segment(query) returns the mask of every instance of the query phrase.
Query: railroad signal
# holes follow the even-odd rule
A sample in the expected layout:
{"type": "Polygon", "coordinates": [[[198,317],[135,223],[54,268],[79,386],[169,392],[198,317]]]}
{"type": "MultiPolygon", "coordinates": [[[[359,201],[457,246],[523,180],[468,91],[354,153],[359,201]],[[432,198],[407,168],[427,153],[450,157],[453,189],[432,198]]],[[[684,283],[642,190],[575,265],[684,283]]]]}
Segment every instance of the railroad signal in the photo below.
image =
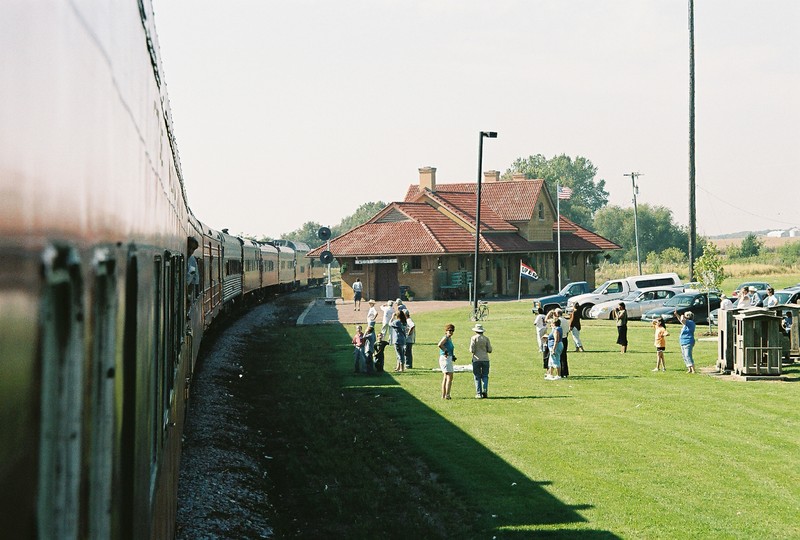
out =
{"type": "Polygon", "coordinates": [[[324,241],[330,239],[331,235],[331,230],[327,227],[321,227],[318,232],[318,237],[322,240],[324,241]]]}
{"type": "Polygon", "coordinates": [[[332,263],[333,259],[333,256],[331,252],[327,250],[324,251],[320,253],[320,261],[324,264],[328,264],[332,263]]]}

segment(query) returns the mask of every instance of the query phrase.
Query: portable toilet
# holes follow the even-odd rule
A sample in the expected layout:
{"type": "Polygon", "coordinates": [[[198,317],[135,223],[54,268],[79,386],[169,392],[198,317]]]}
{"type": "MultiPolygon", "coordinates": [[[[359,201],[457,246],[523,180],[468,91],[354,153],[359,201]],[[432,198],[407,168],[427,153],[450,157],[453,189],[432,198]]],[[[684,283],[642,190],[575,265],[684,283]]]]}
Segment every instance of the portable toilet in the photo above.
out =
{"type": "Polygon", "coordinates": [[[735,329],[736,351],[734,370],[737,375],[750,375],[777,376],[781,374],[781,358],[780,329],[781,317],[771,310],[763,308],[747,308],[734,315],[736,330],[735,329]]]}
{"type": "Polygon", "coordinates": [[[718,358],[716,363],[717,371],[723,374],[727,374],[733,371],[734,367],[736,349],[735,345],[736,325],[734,315],[744,310],[734,308],[728,310],[720,309],[718,312],[718,358]]]}

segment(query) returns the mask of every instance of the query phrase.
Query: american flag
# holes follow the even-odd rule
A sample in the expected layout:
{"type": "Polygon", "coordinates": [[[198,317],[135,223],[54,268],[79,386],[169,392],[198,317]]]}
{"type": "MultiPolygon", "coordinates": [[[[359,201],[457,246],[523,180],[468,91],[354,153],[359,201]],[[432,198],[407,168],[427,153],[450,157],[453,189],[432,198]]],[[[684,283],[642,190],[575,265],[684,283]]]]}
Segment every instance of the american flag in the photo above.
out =
{"type": "Polygon", "coordinates": [[[566,200],[571,198],[573,191],[571,188],[562,186],[558,186],[558,199],[566,200]]]}

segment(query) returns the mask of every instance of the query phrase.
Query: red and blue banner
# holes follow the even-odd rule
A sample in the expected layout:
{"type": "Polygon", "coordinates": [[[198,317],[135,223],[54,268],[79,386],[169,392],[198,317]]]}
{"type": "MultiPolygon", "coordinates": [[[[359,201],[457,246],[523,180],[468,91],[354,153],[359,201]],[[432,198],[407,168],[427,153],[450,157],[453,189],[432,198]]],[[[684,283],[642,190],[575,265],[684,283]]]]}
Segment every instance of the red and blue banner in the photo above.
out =
{"type": "Polygon", "coordinates": [[[521,261],[520,264],[520,275],[529,279],[538,280],[538,275],[533,268],[527,265],[521,261]]]}

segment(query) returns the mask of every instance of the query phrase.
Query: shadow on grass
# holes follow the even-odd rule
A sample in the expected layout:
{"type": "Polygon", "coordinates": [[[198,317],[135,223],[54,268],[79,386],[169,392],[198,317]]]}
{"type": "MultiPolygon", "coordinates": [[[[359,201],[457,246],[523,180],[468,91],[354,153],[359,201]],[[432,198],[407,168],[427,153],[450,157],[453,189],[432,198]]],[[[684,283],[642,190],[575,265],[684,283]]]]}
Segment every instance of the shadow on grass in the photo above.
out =
{"type": "Polygon", "coordinates": [[[591,380],[619,379],[623,379],[642,378],[637,375],[571,375],[566,379],[591,380]]]}
{"type": "MultiPolygon", "coordinates": [[[[570,526],[588,522],[578,511],[593,508],[590,504],[567,505],[544,488],[553,482],[530,480],[523,473],[489,450],[460,428],[398,385],[388,384],[383,387],[385,401],[382,406],[386,413],[400,420],[407,428],[407,436],[423,455],[425,460],[460,497],[467,497],[466,503],[479,514],[479,521],[487,532],[491,532],[499,538],[587,538],[609,539],[618,537],[610,532],[578,529],[570,526]],[[555,526],[566,526],[561,530],[549,531],[513,530],[518,527],[555,526]]],[[[566,399],[572,396],[503,396],[489,399],[566,399]]],[[[357,382],[368,385],[372,382],[367,378],[358,379],[350,391],[368,390],[357,382]]]]}

